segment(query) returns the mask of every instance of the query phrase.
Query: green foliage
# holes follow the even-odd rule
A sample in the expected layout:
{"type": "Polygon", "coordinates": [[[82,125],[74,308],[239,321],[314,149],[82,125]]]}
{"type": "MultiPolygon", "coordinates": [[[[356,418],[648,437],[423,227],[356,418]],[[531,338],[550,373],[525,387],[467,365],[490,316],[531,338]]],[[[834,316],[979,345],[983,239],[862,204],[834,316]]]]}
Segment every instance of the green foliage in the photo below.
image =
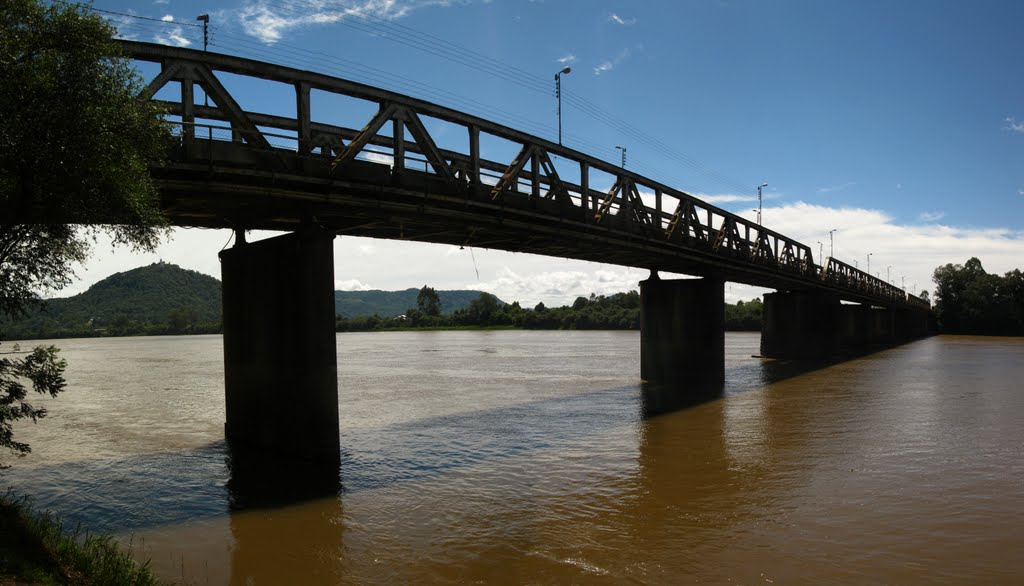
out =
{"type": "MultiPolygon", "coordinates": [[[[591,294],[589,298],[580,296],[569,306],[550,308],[539,302],[533,309],[523,309],[518,302],[505,304],[492,294],[482,292],[466,307],[455,311],[449,315],[429,316],[418,309],[410,309],[403,319],[376,315],[347,318],[337,316],[337,331],[367,331],[389,329],[428,328],[509,328],[581,330],[622,330],[639,328],[640,297],[637,291],[607,295],[591,294]]],[[[725,304],[725,329],[755,331],[760,329],[763,305],[758,298],[746,303],[739,301],[736,306],[725,304]]]]}
{"type": "Polygon", "coordinates": [[[171,264],[161,262],[113,275],[95,284],[84,293],[68,298],[46,300],[36,309],[17,319],[0,320],[0,328],[7,339],[26,339],[153,334],[193,334],[219,332],[221,325],[221,284],[215,278],[171,264]]]}
{"type": "MultiPolygon", "coordinates": [[[[39,0],[5,0],[0,3],[0,191],[0,316],[20,316],[39,303],[41,292],[60,289],[70,283],[74,265],[85,260],[92,240],[100,233],[108,233],[116,244],[151,250],[166,230],[158,194],[148,169],[164,157],[170,134],[153,102],[138,95],[143,85],[113,39],[113,29],[84,6],[61,2],[44,3],[39,0]]],[[[10,422],[27,417],[36,420],[45,413],[24,402],[25,391],[21,381],[27,378],[37,391],[55,395],[63,389],[64,362],[56,359],[56,348],[39,348],[23,359],[6,359],[0,371],[0,445],[23,454],[29,446],[12,440],[10,422]]]]}
{"type": "Polygon", "coordinates": [[[935,285],[935,310],[941,329],[948,333],[997,335],[1024,335],[1024,276],[1019,269],[1008,272],[1003,276],[986,273],[979,258],[971,258],[964,265],[948,264],[936,268],[933,274],[935,285]]]}
{"type": "MultiPolygon", "coordinates": [[[[20,357],[19,347],[15,345],[13,351],[0,356],[0,448],[5,448],[20,458],[31,451],[29,445],[13,439],[13,422],[25,419],[35,422],[46,416],[46,409],[33,407],[27,400],[28,392],[27,382],[38,394],[48,394],[54,397],[64,389],[66,383],[62,375],[67,362],[57,357],[58,350],[55,346],[37,347],[25,356],[20,357]]],[[[0,459],[0,469],[8,467],[0,459]]]]}
{"type": "Polygon", "coordinates": [[[424,285],[419,291],[417,298],[417,310],[425,316],[434,317],[441,315],[442,308],[442,304],[438,295],[435,289],[424,285]]]}
{"type": "Polygon", "coordinates": [[[760,331],[763,312],[763,305],[760,299],[756,298],[747,302],[739,301],[734,305],[726,304],[725,309],[725,329],[729,331],[760,331]]]}
{"type": "MultiPolygon", "coordinates": [[[[349,318],[366,317],[373,315],[392,317],[408,313],[410,308],[418,307],[418,300],[421,289],[410,288],[402,291],[383,291],[379,290],[361,291],[335,291],[335,313],[349,318]]],[[[448,291],[436,291],[440,305],[439,312],[450,312],[466,307],[479,296],[479,292],[462,290],[448,291]]]]}
{"type": "Polygon", "coordinates": [[[10,0],[0,3],[0,178],[0,314],[19,313],[38,300],[39,292],[59,289],[71,282],[72,266],[85,259],[93,236],[104,231],[117,243],[150,250],[164,233],[164,221],[148,167],[163,158],[169,134],[154,103],[137,96],[142,86],[129,61],[121,57],[110,26],[81,6],[57,2],[44,4],[36,0],[10,0]]]}
{"type": "Polygon", "coordinates": [[[92,535],[77,528],[73,531],[66,531],[61,520],[51,513],[35,513],[27,499],[14,497],[10,492],[0,496],[0,556],[4,563],[0,568],[0,581],[7,577],[4,573],[11,572],[16,583],[62,584],[129,585],[145,586],[162,584],[146,565],[138,566],[130,555],[108,536],[92,535]]]}

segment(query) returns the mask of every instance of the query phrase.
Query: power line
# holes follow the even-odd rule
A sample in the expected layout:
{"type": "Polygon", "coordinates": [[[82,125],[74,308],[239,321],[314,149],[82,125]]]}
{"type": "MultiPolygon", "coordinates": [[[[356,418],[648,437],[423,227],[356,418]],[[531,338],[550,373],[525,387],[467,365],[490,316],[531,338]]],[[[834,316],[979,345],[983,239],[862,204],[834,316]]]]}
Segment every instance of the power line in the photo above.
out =
{"type": "MultiPolygon", "coordinates": [[[[516,67],[432,35],[372,14],[355,13],[339,3],[319,3],[315,6],[293,0],[266,0],[263,5],[287,11],[334,8],[343,14],[337,22],[342,25],[372,35],[382,36],[394,42],[441,58],[545,95],[553,93],[547,81],[516,67]]],[[[244,54],[257,54],[262,59],[280,62],[277,54],[286,52],[291,60],[312,64],[311,68],[324,69],[324,57],[337,65],[331,68],[367,79],[401,88],[415,87],[417,92],[439,97],[451,103],[469,104],[474,110],[487,112],[488,117],[514,121],[515,125],[547,137],[554,131],[524,115],[519,115],[395,74],[321,52],[317,52],[278,41],[273,51],[246,36],[222,31],[220,27],[210,27],[232,43],[250,47],[246,49],[214,42],[209,44],[244,54]]],[[[716,183],[741,193],[749,191],[749,187],[677,151],[662,141],[639,130],[633,125],[577,94],[566,91],[563,95],[567,103],[582,114],[620,133],[663,157],[680,163],[716,183]]],[[[89,7],[93,10],[138,20],[154,22],[164,26],[185,26],[201,28],[198,24],[177,22],[89,7]]],[[[597,144],[568,132],[574,144],[615,155],[607,146],[597,144]]],[[[648,169],[651,177],[664,176],[664,171],[652,168],[637,159],[629,166],[634,169],[648,169]]],[[[166,33],[135,23],[131,30],[166,33]]]]}

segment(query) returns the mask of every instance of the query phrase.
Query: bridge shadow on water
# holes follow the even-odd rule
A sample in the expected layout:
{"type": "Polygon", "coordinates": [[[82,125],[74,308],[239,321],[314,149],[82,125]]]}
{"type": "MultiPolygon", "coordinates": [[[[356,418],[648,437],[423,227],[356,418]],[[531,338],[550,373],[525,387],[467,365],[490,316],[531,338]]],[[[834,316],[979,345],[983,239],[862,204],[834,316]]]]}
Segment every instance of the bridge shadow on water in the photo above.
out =
{"type": "Polygon", "coordinates": [[[725,384],[711,386],[635,384],[397,423],[376,428],[342,429],[340,462],[319,466],[294,458],[255,457],[234,449],[224,440],[189,450],[29,467],[16,467],[5,472],[5,484],[34,497],[40,509],[57,509],[70,527],[79,523],[95,532],[125,532],[219,516],[242,510],[268,509],[388,487],[400,483],[424,481],[462,469],[530,455],[537,451],[587,445],[596,435],[752,390],[834,364],[790,361],[751,360],[727,369],[725,384]]]}

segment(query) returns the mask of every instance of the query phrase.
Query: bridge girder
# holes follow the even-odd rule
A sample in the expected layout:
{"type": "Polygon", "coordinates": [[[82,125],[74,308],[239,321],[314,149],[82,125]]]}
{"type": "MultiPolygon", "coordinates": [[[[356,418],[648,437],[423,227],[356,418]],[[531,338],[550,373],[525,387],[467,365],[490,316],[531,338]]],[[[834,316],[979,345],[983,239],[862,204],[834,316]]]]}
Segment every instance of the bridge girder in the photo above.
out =
{"type": "Polygon", "coordinates": [[[835,292],[850,301],[927,310],[928,304],[879,279],[831,258],[816,265],[809,246],[678,190],[582,153],[492,122],[403,95],[315,73],[230,56],[122,40],[127,55],[139,60],[160,62],[161,71],[142,93],[150,98],[171,80],[181,83],[180,101],[162,101],[169,114],[181,117],[179,139],[169,164],[153,170],[164,196],[169,217],[178,225],[289,230],[310,216],[335,233],[447,243],[560,256],[717,278],[786,290],[805,289],[835,292]],[[295,86],[296,117],[245,111],[216,76],[217,71],[253,77],[295,86]],[[377,113],[358,131],[311,120],[310,92],[314,89],[377,103],[377,113]],[[425,116],[464,128],[468,137],[468,153],[440,149],[422,121],[425,116]],[[518,154],[508,165],[483,158],[481,151],[481,133],[521,145],[518,154]],[[615,178],[606,192],[591,188],[594,171],[615,178]],[[214,102],[212,106],[194,104],[193,85],[199,84],[214,102]],[[553,163],[553,154],[579,177],[574,183],[553,163]],[[409,167],[410,154],[420,156],[428,167],[422,171],[409,167]],[[663,209],[664,198],[676,200],[672,214],[663,209]],[[381,133],[388,121],[392,123],[392,135],[381,133]],[[228,124],[196,124],[196,118],[228,124]],[[654,208],[643,200],[653,194],[654,208]]]}

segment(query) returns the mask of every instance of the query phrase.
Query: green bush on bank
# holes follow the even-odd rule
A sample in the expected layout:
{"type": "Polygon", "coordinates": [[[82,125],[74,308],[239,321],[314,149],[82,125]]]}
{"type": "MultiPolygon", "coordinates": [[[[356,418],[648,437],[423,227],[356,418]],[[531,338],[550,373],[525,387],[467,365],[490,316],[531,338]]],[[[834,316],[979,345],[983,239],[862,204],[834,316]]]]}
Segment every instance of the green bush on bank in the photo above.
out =
{"type": "Polygon", "coordinates": [[[83,533],[80,527],[72,531],[66,531],[61,520],[50,512],[36,513],[27,499],[9,492],[0,496],[0,583],[6,579],[37,584],[50,584],[137,585],[142,586],[162,584],[146,565],[139,566],[111,537],[83,533]]]}

